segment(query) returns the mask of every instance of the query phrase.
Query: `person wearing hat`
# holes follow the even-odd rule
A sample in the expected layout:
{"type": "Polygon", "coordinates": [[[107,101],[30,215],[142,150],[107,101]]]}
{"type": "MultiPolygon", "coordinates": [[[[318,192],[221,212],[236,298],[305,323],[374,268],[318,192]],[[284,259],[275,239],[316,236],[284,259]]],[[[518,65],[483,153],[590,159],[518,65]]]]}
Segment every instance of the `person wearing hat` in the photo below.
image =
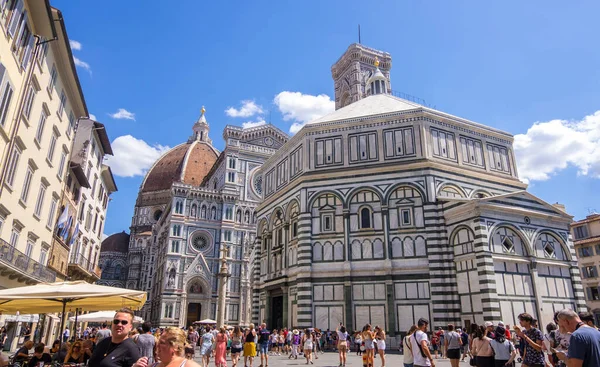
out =
{"type": "Polygon", "coordinates": [[[517,353],[515,348],[511,341],[505,337],[506,331],[503,326],[499,324],[495,331],[496,338],[490,341],[490,345],[494,352],[494,358],[496,366],[512,366],[513,362],[516,357],[517,353]]]}
{"type": "Polygon", "coordinates": [[[485,321],[486,335],[487,337],[491,339],[493,339],[495,338],[494,329],[494,325],[492,322],[488,321],[486,323],[485,321]]]}
{"type": "Polygon", "coordinates": [[[300,342],[300,334],[298,330],[295,328],[292,332],[292,341],[291,339],[292,348],[291,353],[288,358],[289,359],[293,358],[296,359],[298,358],[298,353],[300,342]]]}
{"type": "Polygon", "coordinates": [[[508,338],[506,339],[511,340],[511,334],[509,328],[510,325],[506,325],[501,321],[499,321],[497,326],[500,327],[504,328],[505,332],[505,338],[508,338]]]}

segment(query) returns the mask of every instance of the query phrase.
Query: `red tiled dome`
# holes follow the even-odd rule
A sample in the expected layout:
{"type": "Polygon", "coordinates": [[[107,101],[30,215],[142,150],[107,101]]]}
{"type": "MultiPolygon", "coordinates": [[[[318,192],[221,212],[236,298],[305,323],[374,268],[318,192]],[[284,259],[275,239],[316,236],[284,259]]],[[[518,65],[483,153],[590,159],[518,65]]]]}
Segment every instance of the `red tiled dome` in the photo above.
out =
{"type": "Polygon", "coordinates": [[[217,159],[218,155],[214,148],[206,143],[198,141],[194,141],[176,146],[161,157],[148,172],[142,186],[142,192],[149,192],[169,189],[174,182],[181,182],[193,185],[199,185],[210,170],[217,159]]]}
{"type": "Polygon", "coordinates": [[[104,240],[101,245],[101,252],[115,252],[128,253],[130,235],[123,231],[124,232],[112,234],[104,240]]]}

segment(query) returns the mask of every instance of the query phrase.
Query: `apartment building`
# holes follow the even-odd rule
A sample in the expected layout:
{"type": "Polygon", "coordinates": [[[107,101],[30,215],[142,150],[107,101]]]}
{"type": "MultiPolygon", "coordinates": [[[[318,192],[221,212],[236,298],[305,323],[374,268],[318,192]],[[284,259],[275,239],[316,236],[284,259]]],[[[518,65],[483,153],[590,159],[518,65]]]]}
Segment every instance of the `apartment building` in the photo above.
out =
{"type": "Polygon", "coordinates": [[[571,226],[571,234],[574,242],[574,246],[578,256],[578,263],[581,273],[583,286],[586,298],[586,304],[588,308],[594,315],[596,320],[596,324],[600,324],[600,279],[599,275],[600,261],[600,214],[594,213],[579,221],[573,222],[571,226]]]}
{"type": "MultiPolygon", "coordinates": [[[[71,171],[83,176],[89,185],[82,185],[78,188],[79,198],[72,194],[78,191],[71,190],[71,196],[75,199],[73,203],[66,203],[65,210],[69,213],[68,217],[62,237],[58,235],[59,230],[55,231],[55,240],[65,248],[70,248],[70,256],[68,260],[68,275],[70,279],[80,279],[95,283],[100,277],[101,273],[98,263],[104,223],[110,195],[117,190],[110,167],[102,163],[106,154],[113,154],[104,124],[88,119],[81,119],[79,122],[70,163],[71,171]],[[70,238],[69,243],[61,242],[61,240],[70,238]],[[76,216],[70,216],[76,208],[76,216]]],[[[77,182],[73,179],[73,185],[82,182],[77,182]]],[[[63,225],[58,224],[57,229],[63,225]]]]}

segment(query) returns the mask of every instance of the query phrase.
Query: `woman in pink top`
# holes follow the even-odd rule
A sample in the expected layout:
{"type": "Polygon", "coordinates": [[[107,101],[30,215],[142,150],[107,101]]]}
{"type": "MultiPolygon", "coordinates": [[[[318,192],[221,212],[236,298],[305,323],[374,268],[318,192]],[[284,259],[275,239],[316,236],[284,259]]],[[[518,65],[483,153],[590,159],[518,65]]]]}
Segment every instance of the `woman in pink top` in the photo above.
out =
{"type": "Polygon", "coordinates": [[[493,367],[495,366],[493,350],[490,344],[491,339],[486,336],[486,328],[482,325],[480,325],[476,332],[476,335],[472,343],[472,353],[476,359],[476,367],[493,367]]]}
{"type": "Polygon", "coordinates": [[[226,349],[228,338],[225,327],[221,327],[219,332],[216,337],[215,359],[215,363],[216,367],[226,367],[226,349]]]}

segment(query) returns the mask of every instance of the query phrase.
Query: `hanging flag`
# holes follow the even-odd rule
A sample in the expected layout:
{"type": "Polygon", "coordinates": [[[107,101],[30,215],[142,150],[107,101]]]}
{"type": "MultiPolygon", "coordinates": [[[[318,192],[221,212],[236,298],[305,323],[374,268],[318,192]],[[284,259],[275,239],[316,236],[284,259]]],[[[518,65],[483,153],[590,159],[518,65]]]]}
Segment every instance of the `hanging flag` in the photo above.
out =
{"type": "Polygon", "coordinates": [[[79,222],[77,222],[75,229],[70,241],[69,242],[69,246],[73,244],[75,241],[79,233],[79,222]]]}
{"type": "Polygon", "coordinates": [[[57,228],[63,228],[66,223],[68,219],[68,204],[67,204],[64,209],[59,218],[57,224],[57,228]]]}
{"type": "Polygon", "coordinates": [[[68,239],[70,230],[72,223],[73,218],[74,217],[70,216],[65,227],[64,228],[62,234],[62,235],[63,240],[66,244],[68,239]]]}

